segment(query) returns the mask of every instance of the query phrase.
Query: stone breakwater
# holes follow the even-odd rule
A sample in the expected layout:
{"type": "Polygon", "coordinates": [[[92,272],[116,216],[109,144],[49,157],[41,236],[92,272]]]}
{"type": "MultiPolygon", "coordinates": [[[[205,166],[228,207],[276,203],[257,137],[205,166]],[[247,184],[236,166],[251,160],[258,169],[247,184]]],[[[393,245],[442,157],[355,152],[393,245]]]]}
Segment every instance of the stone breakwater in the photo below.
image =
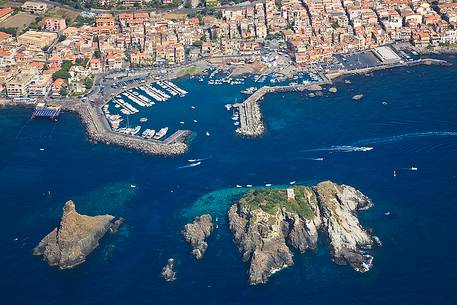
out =
{"type": "MultiPolygon", "coordinates": [[[[273,87],[265,86],[261,88],[248,97],[243,103],[234,104],[233,106],[238,109],[240,121],[240,126],[236,129],[236,133],[243,136],[252,137],[257,137],[262,135],[265,131],[265,127],[262,118],[262,114],[259,105],[265,95],[270,93],[289,92],[302,92],[306,90],[311,91],[322,91],[322,85],[330,85],[334,79],[348,75],[360,74],[364,74],[375,71],[407,66],[424,65],[440,65],[447,66],[452,64],[444,60],[425,58],[407,62],[380,65],[361,69],[335,71],[320,75],[323,80],[312,84],[281,86],[275,86],[273,87]]],[[[333,93],[337,91],[335,87],[328,91],[333,93]]],[[[316,94],[311,93],[313,97],[316,94]]]]}
{"type": "Polygon", "coordinates": [[[65,105],[64,110],[71,111],[78,113],[82,121],[86,128],[86,132],[89,138],[94,142],[117,145],[149,154],[160,155],[176,155],[185,153],[187,151],[188,147],[184,140],[191,134],[191,131],[183,130],[179,130],[163,141],[150,140],[144,139],[138,136],[133,136],[121,134],[112,131],[102,113],[95,108],[85,103],[70,103],[65,105]]]}
{"type": "Polygon", "coordinates": [[[240,121],[240,127],[235,130],[237,134],[249,137],[255,137],[260,136],[264,133],[265,129],[262,118],[262,115],[259,104],[263,99],[264,95],[271,93],[288,92],[302,92],[306,90],[313,91],[322,90],[321,85],[330,84],[330,82],[326,80],[317,83],[302,85],[280,86],[269,87],[268,85],[261,88],[248,97],[243,103],[236,104],[232,105],[238,109],[240,121]]]}
{"type": "MultiPolygon", "coordinates": [[[[77,113],[85,127],[88,138],[95,143],[111,144],[139,151],[148,154],[169,156],[183,154],[188,150],[187,139],[192,133],[190,130],[178,130],[167,138],[162,141],[142,138],[143,137],[122,134],[112,131],[108,123],[100,109],[93,107],[87,103],[76,100],[62,100],[53,100],[51,104],[62,106],[63,110],[77,113]]],[[[0,106],[11,107],[34,107],[35,103],[21,103],[5,99],[0,101],[0,106]]]]}
{"type": "Polygon", "coordinates": [[[389,69],[400,67],[414,66],[421,65],[434,65],[449,66],[452,64],[444,60],[429,58],[425,58],[416,60],[413,61],[396,63],[392,64],[388,64],[371,67],[359,69],[349,70],[343,70],[331,72],[326,74],[326,75],[329,80],[333,80],[337,78],[349,75],[365,74],[371,72],[389,69]]]}
{"type": "Polygon", "coordinates": [[[295,187],[284,190],[275,190],[267,189],[250,191],[243,196],[238,203],[231,206],[228,213],[229,225],[234,237],[234,241],[241,253],[242,260],[249,264],[249,284],[256,284],[265,283],[272,274],[294,264],[292,248],[302,253],[316,249],[320,230],[328,237],[330,245],[330,251],[335,264],[349,265],[358,272],[365,272],[371,269],[373,258],[369,251],[374,244],[380,245],[380,241],[376,236],[372,236],[369,230],[364,229],[357,218],[357,211],[367,209],[372,206],[370,199],[351,186],[336,184],[330,181],[324,181],[313,187],[295,187]]]}

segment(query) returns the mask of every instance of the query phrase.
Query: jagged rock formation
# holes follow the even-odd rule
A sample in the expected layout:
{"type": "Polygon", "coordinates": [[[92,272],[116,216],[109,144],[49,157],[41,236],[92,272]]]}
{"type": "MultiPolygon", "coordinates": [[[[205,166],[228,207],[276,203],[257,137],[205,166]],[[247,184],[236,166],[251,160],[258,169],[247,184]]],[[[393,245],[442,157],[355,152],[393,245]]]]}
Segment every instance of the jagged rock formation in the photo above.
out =
{"type": "Polygon", "coordinates": [[[373,237],[365,230],[361,226],[358,219],[355,214],[356,211],[370,208],[372,204],[368,197],[364,195],[359,191],[352,187],[344,185],[337,185],[331,182],[327,181],[318,184],[315,188],[322,212],[322,220],[326,231],[330,240],[330,244],[333,258],[337,264],[349,264],[356,270],[360,272],[368,271],[371,266],[373,257],[365,253],[364,249],[370,249],[373,243],[373,237]]]}
{"type": "Polygon", "coordinates": [[[123,218],[113,222],[115,217],[110,215],[92,216],[82,215],[77,213],[73,201],[67,201],[63,209],[63,213],[59,227],[53,230],[40,241],[33,251],[33,255],[43,255],[44,260],[51,266],[59,266],[60,269],[66,269],[74,267],[84,262],[87,256],[99,245],[98,241],[110,230],[114,233],[123,221],[123,218]]]}
{"type": "Polygon", "coordinates": [[[336,263],[341,264],[349,264],[356,270],[362,272],[367,271],[371,265],[372,257],[364,252],[373,244],[373,237],[362,228],[355,214],[357,210],[369,208],[371,204],[370,200],[354,188],[328,181],[319,183],[316,187],[295,187],[285,190],[266,189],[250,191],[235,204],[230,207],[228,214],[230,229],[234,236],[234,240],[242,255],[242,260],[249,263],[249,283],[254,284],[265,283],[272,274],[293,264],[292,247],[303,253],[308,249],[316,249],[318,239],[318,230],[322,229],[327,232],[329,237],[333,256],[336,263]]]}
{"type": "Polygon", "coordinates": [[[161,272],[161,275],[164,280],[168,282],[170,282],[176,280],[176,273],[173,269],[174,265],[174,260],[173,258],[169,258],[167,263],[163,268],[161,272]]]}
{"type": "Polygon", "coordinates": [[[186,241],[189,242],[192,247],[192,255],[197,259],[201,259],[206,251],[208,246],[206,241],[209,237],[213,230],[212,219],[210,215],[207,214],[196,217],[191,224],[186,224],[182,232],[183,235],[186,241]]]}

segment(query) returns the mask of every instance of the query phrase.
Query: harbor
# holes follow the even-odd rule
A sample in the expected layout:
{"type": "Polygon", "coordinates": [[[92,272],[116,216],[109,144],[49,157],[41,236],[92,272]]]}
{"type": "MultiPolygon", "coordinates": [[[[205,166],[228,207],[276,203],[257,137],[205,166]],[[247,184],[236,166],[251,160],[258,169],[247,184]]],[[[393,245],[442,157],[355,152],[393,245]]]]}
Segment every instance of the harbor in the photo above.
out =
{"type": "MultiPolygon", "coordinates": [[[[168,126],[160,127],[151,125],[153,122],[150,123],[147,114],[139,119],[135,115],[145,115],[145,109],[158,105],[155,103],[161,103],[184,97],[188,92],[169,81],[165,80],[148,83],[140,80],[140,84],[127,89],[123,86],[122,91],[116,92],[115,96],[107,101],[101,108],[111,130],[115,133],[130,136],[140,137],[148,141],[158,141],[169,139],[166,137],[170,129],[168,126]],[[144,128],[143,124],[149,125],[144,128]]],[[[174,144],[183,140],[189,133],[178,130],[170,136],[172,140],[167,140],[166,143],[174,144]]]]}
{"type": "MultiPolygon", "coordinates": [[[[250,94],[243,103],[227,104],[226,107],[228,111],[234,108],[236,112],[232,117],[237,127],[235,131],[238,135],[249,137],[257,137],[262,135],[265,131],[265,127],[262,118],[261,110],[259,104],[263,100],[265,95],[271,93],[287,92],[320,91],[324,85],[331,85],[335,79],[349,75],[364,74],[376,71],[402,67],[421,65],[437,65],[448,66],[451,64],[444,60],[431,58],[421,58],[423,59],[410,60],[384,64],[377,63],[364,68],[333,70],[327,73],[320,72],[316,74],[319,76],[314,76],[312,82],[304,82],[301,84],[292,82],[287,85],[264,86],[259,89],[255,87],[248,88],[241,93],[250,94]]],[[[263,78],[264,76],[260,76],[259,80],[263,78]]]]}

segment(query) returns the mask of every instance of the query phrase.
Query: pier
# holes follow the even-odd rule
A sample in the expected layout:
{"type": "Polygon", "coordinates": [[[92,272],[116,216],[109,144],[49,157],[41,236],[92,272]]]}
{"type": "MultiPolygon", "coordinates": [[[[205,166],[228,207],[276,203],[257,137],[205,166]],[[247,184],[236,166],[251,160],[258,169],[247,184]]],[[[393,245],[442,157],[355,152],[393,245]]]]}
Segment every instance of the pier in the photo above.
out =
{"type": "Polygon", "coordinates": [[[265,131],[265,127],[262,120],[262,114],[259,105],[265,95],[269,93],[288,92],[301,92],[306,90],[313,91],[320,91],[322,85],[330,85],[334,79],[348,75],[360,74],[364,74],[375,71],[395,68],[400,67],[422,65],[439,65],[446,66],[450,65],[447,61],[438,59],[427,58],[412,61],[390,64],[385,64],[361,69],[333,71],[325,74],[322,72],[318,72],[318,74],[323,81],[315,82],[310,84],[268,87],[270,86],[265,86],[261,88],[248,97],[243,103],[233,104],[232,106],[238,109],[240,126],[236,129],[236,133],[243,136],[252,137],[257,137],[262,135],[265,131]]]}
{"type": "Polygon", "coordinates": [[[243,103],[235,104],[232,106],[238,109],[240,122],[240,127],[236,129],[236,133],[244,136],[255,137],[262,135],[264,133],[265,129],[262,119],[262,116],[259,104],[263,99],[264,95],[270,93],[295,91],[300,92],[307,90],[313,91],[318,90],[322,90],[320,86],[332,83],[323,75],[321,75],[322,81],[310,84],[287,86],[275,86],[273,87],[265,86],[261,88],[248,97],[243,103]]]}
{"type": "Polygon", "coordinates": [[[61,110],[61,106],[53,106],[47,105],[43,103],[38,103],[35,108],[32,115],[32,119],[39,118],[49,118],[55,120],[57,119],[60,114],[61,110]]]}

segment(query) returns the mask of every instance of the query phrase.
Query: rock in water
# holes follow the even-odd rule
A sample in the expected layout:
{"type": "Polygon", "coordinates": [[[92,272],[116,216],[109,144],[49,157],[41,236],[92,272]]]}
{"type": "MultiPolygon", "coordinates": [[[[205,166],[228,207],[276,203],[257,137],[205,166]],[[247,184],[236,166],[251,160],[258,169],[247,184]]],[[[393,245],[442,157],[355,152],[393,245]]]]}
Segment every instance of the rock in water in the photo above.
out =
{"type": "Polygon", "coordinates": [[[305,187],[296,187],[286,190],[275,190],[267,189],[250,191],[236,204],[230,207],[228,214],[230,229],[234,235],[234,239],[242,255],[242,260],[250,263],[249,272],[249,283],[254,284],[265,283],[272,274],[293,264],[293,256],[288,244],[303,252],[309,248],[314,249],[317,245],[318,234],[317,229],[320,225],[320,215],[315,195],[311,188],[305,187]]]}
{"type": "Polygon", "coordinates": [[[358,210],[369,209],[372,205],[371,201],[359,191],[352,187],[344,185],[338,185],[330,181],[326,181],[318,184],[315,188],[321,209],[323,225],[329,237],[332,255],[336,264],[349,264],[357,271],[364,272],[369,270],[372,263],[373,257],[366,253],[365,249],[369,249],[373,244],[373,237],[365,230],[364,230],[355,214],[358,210]]]}
{"type": "Polygon", "coordinates": [[[99,245],[98,241],[106,234],[104,233],[114,228],[116,231],[122,221],[113,222],[115,217],[110,215],[93,216],[89,216],[78,214],[76,210],[73,201],[67,201],[63,209],[63,213],[59,227],[55,229],[45,236],[35,248],[33,254],[36,255],[42,255],[50,266],[59,266],[60,269],[66,269],[74,267],[84,262],[87,256],[99,245]]]}
{"type": "Polygon", "coordinates": [[[365,250],[372,246],[373,238],[367,231],[362,228],[355,214],[359,210],[369,208],[371,204],[370,200],[360,192],[349,186],[336,184],[329,181],[320,183],[315,187],[296,186],[286,189],[261,189],[249,191],[240,199],[238,203],[231,206],[228,212],[229,225],[234,237],[235,242],[242,255],[242,260],[249,263],[249,283],[254,284],[265,283],[272,274],[293,264],[292,247],[303,253],[308,249],[316,249],[318,240],[318,229],[325,229],[330,239],[332,254],[336,263],[341,264],[349,264],[356,270],[362,272],[366,271],[370,268],[373,257],[367,254],[365,250]]]}
{"type": "Polygon", "coordinates": [[[206,251],[208,246],[207,241],[213,230],[212,217],[208,214],[207,214],[196,217],[191,224],[186,224],[182,232],[185,240],[191,244],[193,250],[192,252],[193,256],[197,259],[201,259],[206,251]]]}
{"type": "Polygon", "coordinates": [[[173,269],[174,265],[174,260],[173,258],[169,258],[167,263],[163,268],[161,272],[161,276],[163,277],[165,281],[170,282],[176,280],[176,271],[175,273],[173,269]]]}

